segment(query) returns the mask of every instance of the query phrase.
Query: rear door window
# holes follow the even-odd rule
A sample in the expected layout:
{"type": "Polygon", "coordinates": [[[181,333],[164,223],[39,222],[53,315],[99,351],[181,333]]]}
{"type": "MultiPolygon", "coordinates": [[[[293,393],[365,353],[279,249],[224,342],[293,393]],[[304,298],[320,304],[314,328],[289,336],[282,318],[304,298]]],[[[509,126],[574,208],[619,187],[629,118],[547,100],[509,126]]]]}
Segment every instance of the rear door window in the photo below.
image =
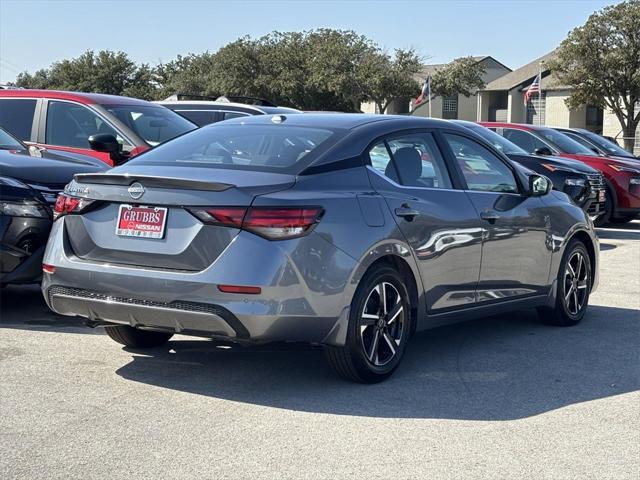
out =
{"type": "Polygon", "coordinates": [[[514,129],[505,128],[503,134],[506,139],[517,145],[529,153],[533,153],[538,148],[548,148],[550,147],[530,133],[525,131],[514,129]]]}
{"type": "Polygon", "coordinates": [[[0,126],[12,134],[17,138],[23,141],[30,141],[34,114],[36,106],[37,100],[33,99],[11,99],[5,98],[0,100],[0,126]]]}

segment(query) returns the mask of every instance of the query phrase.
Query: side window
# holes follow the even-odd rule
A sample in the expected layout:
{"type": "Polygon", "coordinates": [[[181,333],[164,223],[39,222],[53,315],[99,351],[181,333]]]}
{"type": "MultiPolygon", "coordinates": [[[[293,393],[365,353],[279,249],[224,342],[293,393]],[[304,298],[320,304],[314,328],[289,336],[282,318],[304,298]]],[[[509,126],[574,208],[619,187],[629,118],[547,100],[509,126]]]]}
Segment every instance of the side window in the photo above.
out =
{"type": "Polygon", "coordinates": [[[240,112],[225,112],[224,115],[224,120],[235,118],[248,116],[248,114],[240,112]]]}
{"type": "Polygon", "coordinates": [[[439,151],[431,134],[425,133],[418,133],[391,137],[384,141],[373,146],[369,152],[369,158],[373,167],[395,182],[407,186],[427,188],[452,188],[451,181],[446,168],[445,163],[439,151]]]}
{"type": "Polygon", "coordinates": [[[518,187],[513,172],[503,161],[479,143],[465,137],[453,134],[444,134],[445,138],[454,154],[466,181],[469,190],[513,193],[518,193],[518,187]]]}
{"type": "Polygon", "coordinates": [[[37,100],[33,99],[0,99],[0,126],[22,141],[30,141],[34,114],[37,100]]]}
{"type": "Polygon", "coordinates": [[[541,141],[533,135],[525,131],[505,128],[503,134],[506,139],[517,145],[526,151],[532,153],[538,148],[548,147],[545,143],[541,141]]]}
{"type": "Polygon", "coordinates": [[[216,122],[216,113],[218,113],[214,111],[192,110],[175,110],[175,112],[186,118],[192,122],[199,126],[203,126],[212,123],[216,122]]]}
{"type": "Polygon", "coordinates": [[[117,132],[100,117],[85,106],[67,102],[55,101],[49,101],[47,112],[45,139],[45,144],[79,148],[89,148],[88,138],[92,135],[97,134],[113,134],[122,144],[122,139],[119,137],[117,132]]]}

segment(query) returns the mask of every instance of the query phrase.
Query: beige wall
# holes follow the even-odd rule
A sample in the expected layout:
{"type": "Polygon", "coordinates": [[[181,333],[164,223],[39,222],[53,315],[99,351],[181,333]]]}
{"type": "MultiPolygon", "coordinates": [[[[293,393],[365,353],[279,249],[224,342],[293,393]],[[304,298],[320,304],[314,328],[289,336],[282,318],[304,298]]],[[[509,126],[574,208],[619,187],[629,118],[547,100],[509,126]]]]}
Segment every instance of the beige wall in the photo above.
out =
{"type": "MultiPolygon", "coordinates": [[[[605,109],[603,116],[603,135],[615,138],[619,145],[624,148],[624,143],[623,138],[622,127],[616,115],[610,109],[605,109]]],[[[636,141],[634,147],[634,155],[640,155],[640,124],[636,130],[636,141]]]]}
{"type": "Polygon", "coordinates": [[[510,123],[526,123],[526,110],[525,108],[523,94],[515,89],[508,92],[508,107],[507,121],[510,123]]]}
{"type": "Polygon", "coordinates": [[[468,97],[462,95],[458,95],[458,119],[463,120],[472,121],[476,121],[477,113],[477,105],[478,99],[477,95],[468,97]]]}
{"type": "Polygon", "coordinates": [[[586,105],[574,110],[569,110],[565,102],[569,95],[568,90],[562,90],[558,91],[546,91],[546,102],[545,121],[546,125],[559,127],[586,128],[586,105]]]}

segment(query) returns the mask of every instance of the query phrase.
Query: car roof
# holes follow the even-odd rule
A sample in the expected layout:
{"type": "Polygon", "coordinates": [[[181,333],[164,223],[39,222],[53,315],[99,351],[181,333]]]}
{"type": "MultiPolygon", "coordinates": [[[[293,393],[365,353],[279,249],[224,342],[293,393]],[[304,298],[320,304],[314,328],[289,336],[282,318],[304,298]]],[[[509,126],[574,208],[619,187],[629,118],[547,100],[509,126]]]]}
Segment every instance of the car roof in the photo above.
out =
{"type": "Polygon", "coordinates": [[[19,98],[45,98],[63,100],[68,100],[86,104],[117,105],[148,105],[151,103],[146,101],[129,97],[103,94],[52,90],[21,89],[19,90],[0,90],[0,98],[14,97],[19,98]]]}
{"type": "MultiPolygon", "coordinates": [[[[354,113],[306,113],[288,116],[280,114],[276,115],[265,115],[245,117],[226,120],[223,124],[261,124],[280,123],[284,125],[309,127],[353,129],[368,124],[385,122],[389,123],[396,122],[400,128],[421,128],[453,126],[455,128],[459,128],[450,122],[443,120],[409,116],[397,115],[364,114],[354,113]],[[282,122],[273,122],[274,117],[284,117],[282,122]]],[[[209,128],[217,124],[212,124],[202,128],[209,128]]]]}
{"type": "Polygon", "coordinates": [[[222,102],[214,101],[192,100],[163,100],[152,102],[165,106],[171,105],[208,106],[213,106],[221,108],[228,107],[241,108],[267,114],[276,113],[301,113],[300,111],[292,108],[255,105],[235,102],[222,102]]]}
{"type": "Polygon", "coordinates": [[[483,121],[478,123],[486,127],[493,127],[512,128],[516,129],[533,131],[540,130],[544,130],[553,129],[555,128],[545,125],[524,124],[520,123],[493,122],[483,121]]]}

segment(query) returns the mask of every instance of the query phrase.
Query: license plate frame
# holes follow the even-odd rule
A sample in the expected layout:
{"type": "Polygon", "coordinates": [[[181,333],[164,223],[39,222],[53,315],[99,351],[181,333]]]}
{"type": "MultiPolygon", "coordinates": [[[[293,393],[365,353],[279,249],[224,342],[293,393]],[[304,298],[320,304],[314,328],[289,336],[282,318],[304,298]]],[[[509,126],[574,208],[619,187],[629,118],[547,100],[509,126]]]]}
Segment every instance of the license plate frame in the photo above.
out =
{"type": "Polygon", "coordinates": [[[164,207],[149,206],[122,204],[119,208],[116,222],[115,235],[122,237],[147,239],[160,240],[164,238],[166,230],[166,224],[168,213],[168,208],[164,207]],[[151,221],[123,219],[123,212],[134,210],[140,212],[157,214],[161,215],[159,219],[155,221],[151,221]],[[151,228],[139,228],[142,226],[153,227],[151,228]],[[129,222],[125,226],[123,222],[129,222]]]}

